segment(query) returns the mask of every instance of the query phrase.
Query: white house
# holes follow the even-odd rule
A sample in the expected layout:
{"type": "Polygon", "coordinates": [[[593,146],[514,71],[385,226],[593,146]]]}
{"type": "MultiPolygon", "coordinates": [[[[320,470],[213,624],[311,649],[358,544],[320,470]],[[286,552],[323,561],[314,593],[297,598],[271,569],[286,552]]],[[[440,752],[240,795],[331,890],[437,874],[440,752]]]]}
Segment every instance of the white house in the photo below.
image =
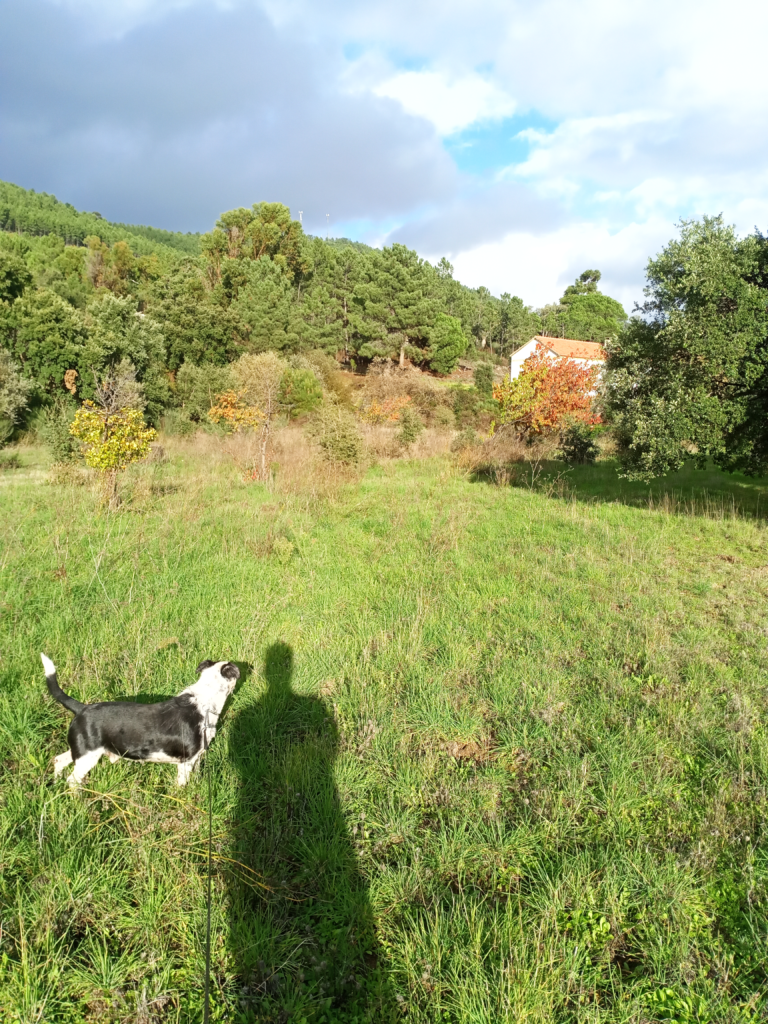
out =
{"type": "Polygon", "coordinates": [[[582,365],[603,367],[606,357],[605,351],[600,343],[543,336],[536,336],[512,354],[510,362],[510,380],[514,380],[520,374],[524,361],[534,354],[539,346],[546,357],[554,360],[561,359],[568,359],[582,365]]]}

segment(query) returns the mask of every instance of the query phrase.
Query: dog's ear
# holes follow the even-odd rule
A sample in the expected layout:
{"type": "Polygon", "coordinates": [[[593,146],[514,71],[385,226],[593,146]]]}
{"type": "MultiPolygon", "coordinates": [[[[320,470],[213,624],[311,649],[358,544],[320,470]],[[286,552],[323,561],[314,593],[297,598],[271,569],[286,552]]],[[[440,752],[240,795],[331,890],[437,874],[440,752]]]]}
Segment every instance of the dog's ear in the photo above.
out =
{"type": "Polygon", "coordinates": [[[238,680],[240,677],[240,671],[236,664],[229,662],[222,666],[221,670],[221,675],[228,680],[238,680]]]}
{"type": "Polygon", "coordinates": [[[210,660],[204,660],[198,665],[196,670],[198,674],[202,673],[206,669],[211,667],[216,663],[210,660]]]}

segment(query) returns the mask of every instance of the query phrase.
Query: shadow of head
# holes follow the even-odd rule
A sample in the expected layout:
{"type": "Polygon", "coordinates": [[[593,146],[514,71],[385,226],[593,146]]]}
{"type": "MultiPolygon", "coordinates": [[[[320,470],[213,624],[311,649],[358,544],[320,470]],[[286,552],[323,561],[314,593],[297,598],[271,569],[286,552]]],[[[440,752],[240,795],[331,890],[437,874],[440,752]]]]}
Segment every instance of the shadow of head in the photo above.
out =
{"type": "Polygon", "coordinates": [[[291,681],[293,673],[293,652],[290,646],[282,642],[276,642],[269,647],[265,656],[264,672],[270,697],[285,697],[291,693],[291,681]]]}

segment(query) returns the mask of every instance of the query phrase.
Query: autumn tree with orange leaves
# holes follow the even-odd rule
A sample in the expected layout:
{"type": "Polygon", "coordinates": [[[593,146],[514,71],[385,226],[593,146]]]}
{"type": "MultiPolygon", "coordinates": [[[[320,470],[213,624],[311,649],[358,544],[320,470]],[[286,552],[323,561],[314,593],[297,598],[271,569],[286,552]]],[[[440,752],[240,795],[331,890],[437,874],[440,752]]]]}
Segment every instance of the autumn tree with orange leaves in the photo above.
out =
{"type": "Polygon", "coordinates": [[[534,354],[524,362],[520,375],[515,379],[494,386],[493,393],[501,408],[501,424],[511,424],[522,438],[556,431],[567,418],[594,425],[599,421],[599,415],[593,410],[593,396],[598,382],[598,368],[581,365],[573,360],[552,360],[546,357],[539,346],[534,354]]]}

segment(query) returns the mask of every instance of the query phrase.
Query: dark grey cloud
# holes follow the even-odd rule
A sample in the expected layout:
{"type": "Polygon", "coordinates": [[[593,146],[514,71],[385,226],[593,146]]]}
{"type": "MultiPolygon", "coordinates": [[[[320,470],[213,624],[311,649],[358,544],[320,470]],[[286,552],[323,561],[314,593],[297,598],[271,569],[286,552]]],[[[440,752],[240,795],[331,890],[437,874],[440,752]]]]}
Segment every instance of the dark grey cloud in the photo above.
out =
{"type": "Polygon", "coordinates": [[[497,241],[511,232],[544,232],[554,230],[569,222],[569,216],[559,203],[538,197],[527,185],[510,182],[481,183],[465,181],[463,189],[453,198],[439,207],[414,218],[390,234],[386,242],[400,242],[423,253],[444,254],[451,258],[462,252],[482,244],[497,241]]]}
{"type": "Polygon", "coordinates": [[[108,218],[185,230],[207,229],[223,210],[261,200],[286,202],[295,213],[302,208],[307,227],[324,228],[326,212],[336,221],[401,216],[425,204],[449,200],[455,193],[458,173],[429,124],[404,114],[397,103],[368,94],[352,95],[339,90],[340,54],[298,42],[287,29],[283,34],[255,7],[224,10],[202,4],[175,11],[115,38],[96,38],[76,14],[40,0],[6,0],[0,7],[0,178],[57,195],[83,209],[96,209],[108,218]]]}

